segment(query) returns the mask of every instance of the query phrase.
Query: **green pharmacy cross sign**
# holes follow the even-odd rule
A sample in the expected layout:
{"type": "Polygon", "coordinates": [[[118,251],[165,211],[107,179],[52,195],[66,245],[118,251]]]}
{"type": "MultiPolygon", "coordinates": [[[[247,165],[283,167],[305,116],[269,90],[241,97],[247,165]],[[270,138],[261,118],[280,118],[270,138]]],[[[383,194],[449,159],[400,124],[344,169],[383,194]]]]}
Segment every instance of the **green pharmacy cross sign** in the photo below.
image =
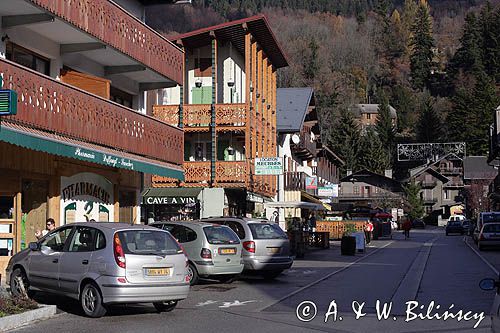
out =
{"type": "Polygon", "coordinates": [[[15,115],[17,114],[17,94],[15,91],[11,90],[0,90],[0,116],[15,115]]]}

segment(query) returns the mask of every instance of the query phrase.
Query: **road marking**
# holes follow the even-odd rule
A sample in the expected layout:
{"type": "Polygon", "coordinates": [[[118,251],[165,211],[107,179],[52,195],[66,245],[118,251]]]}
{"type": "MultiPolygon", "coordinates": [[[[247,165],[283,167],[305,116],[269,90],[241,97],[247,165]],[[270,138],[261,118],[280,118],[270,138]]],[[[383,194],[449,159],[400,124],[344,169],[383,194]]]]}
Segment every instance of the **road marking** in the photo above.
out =
{"type": "Polygon", "coordinates": [[[383,246],[373,251],[358,259],[335,271],[330,273],[319,279],[310,283],[309,284],[294,291],[284,296],[270,304],[260,309],[254,310],[256,312],[260,312],[283,301],[284,300],[293,296],[301,292],[306,289],[311,287],[329,278],[330,277],[343,271],[362,260],[363,260],[395,242],[391,240],[383,246]]]}
{"type": "Polygon", "coordinates": [[[500,276],[500,274],[498,270],[487,261],[473,246],[467,241],[466,237],[464,237],[463,240],[466,245],[473,251],[474,251],[479,258],[497,275],[495,276],[500,276]]]}
{"type": "Polygon", "coordinates": [[[235,302],[224,302],[223,305],[219,306],[219,308],[227,308],[235,306],[241,306],[249,303],[256,302],[257,302],[256,300],[252,300],[246,301],[241,302],[237,300],[233,301],[235,302]]]}
{"type": "Polygon", "coordinates": [[[205,306],[207,305],[216,304],[217,302],[218,301],[208,300],[207,301],[198,303],[196,306],[199,307],[205,306]]]}

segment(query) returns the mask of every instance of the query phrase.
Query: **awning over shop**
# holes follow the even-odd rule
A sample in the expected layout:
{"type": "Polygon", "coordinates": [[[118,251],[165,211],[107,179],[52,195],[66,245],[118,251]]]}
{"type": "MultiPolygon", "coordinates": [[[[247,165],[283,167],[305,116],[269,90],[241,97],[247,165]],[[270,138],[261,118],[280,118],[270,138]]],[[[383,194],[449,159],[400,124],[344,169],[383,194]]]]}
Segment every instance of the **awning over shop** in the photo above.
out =
{"type": "Polygon", "coordinates": [[[136,155],[119,151],[85,142],[64,137],[15,124],[5,122],[0,125],[0,140],[12,144],[26,148],[47,153],[76,159],[108,166],[167,177],[184,180],[184,175],[182,167],[168,163],[159,161],[136,155]]]}
{"type": "Polygon", "coordinates": [[[323,206],[325,211],[326,210],[330,211],[332,210],[331,205],[324,203],[318,198],[304,191],[301,191],[301,196],[303,200],[306,200],[310,202],[318,204],[323,206]]]}
{"type": "Polygon", "coordinates": [[[312,210],[326,210],[326,208],[321,204],[314,203],[301,201],[290,201],[286,202],[274,202],[266,203],[263,205],[267,208],[300,208],[312,210]]]}
{"type": "Polygon", "coordinates": [[[197,202],[197,198],[202,189],[203,188],[150,188],[143,191],[142,193],[143,201],[142,199],[143,204],[182,204],[195,203],[197,202]]]}

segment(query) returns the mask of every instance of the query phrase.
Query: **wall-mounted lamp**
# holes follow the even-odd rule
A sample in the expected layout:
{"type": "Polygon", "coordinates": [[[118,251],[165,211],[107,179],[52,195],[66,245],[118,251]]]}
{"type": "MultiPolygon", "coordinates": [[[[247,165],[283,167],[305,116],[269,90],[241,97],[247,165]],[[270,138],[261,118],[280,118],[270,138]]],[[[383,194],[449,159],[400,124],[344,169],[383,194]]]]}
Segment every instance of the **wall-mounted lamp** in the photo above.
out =
{"type": "Polygon", "coordinates": [[[234,147],[233,149],[230,145],[227,150],[228,151],[228,155],[233,156],[235,152],[234,151],[234,147]]]}
{"type": "Polygon", "coordinates": [[[235,83],[231,78],[227,83],[228,87],[232,87],[236,84],[235,83]]]}
{"type": "Polygon", "coordinates": [[[265,103],[266,99],[264,97],[262,100],[262,103],[265,103]]]}
{"type": "Polygon", "coordinates": [[[202,82],[200,78],[197,78],[195,82],[195,86],[198,88],[200,88],[202,86],[202,82]]]}
{"type": "Polygon", "coordinates": [[[256,98],[260,98],[260,94],[258,91],[256,94],[256,98]]]}
{"type": "Polygon", "coordinates": [[[267,109],[269,110],[271,107],[271,105],[267,104],[267,109]]]}
{"type": "Polygon", "coordinates": [[[250,92],[253,92],[254,89],[253,88],[252,82],[250,82],[250,88],[249,86],[250,92]]]}
{"type": "Polygon", "coordinates": [[[1,41],[3,42],[11,40],[10,39],[10,38],[6,33],[5,35],[1,37],[1,41]]]}

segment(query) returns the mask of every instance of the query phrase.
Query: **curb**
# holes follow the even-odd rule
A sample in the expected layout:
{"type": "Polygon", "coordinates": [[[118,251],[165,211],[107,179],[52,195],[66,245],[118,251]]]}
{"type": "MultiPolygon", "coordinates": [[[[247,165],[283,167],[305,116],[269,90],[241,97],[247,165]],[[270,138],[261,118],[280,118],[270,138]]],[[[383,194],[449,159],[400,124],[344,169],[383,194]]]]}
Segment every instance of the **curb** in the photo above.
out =
{"type": "Polygon", "coordinates": [[[498,270],[484,257],[469,243],[467,236],[464,236],[463,240],[466,245],[485,263],[496,275],[497,276],[499,276],[500,274],[498,270]]]}
{"type": "Polygon", "coordinates": [[[21,313],[7,316],[0,318],[0,332],[3,332],[26,325],[38,320],[44,319],[48,319],[56,314],[56,305],[40,305],[40,308],[21,313]]]}

